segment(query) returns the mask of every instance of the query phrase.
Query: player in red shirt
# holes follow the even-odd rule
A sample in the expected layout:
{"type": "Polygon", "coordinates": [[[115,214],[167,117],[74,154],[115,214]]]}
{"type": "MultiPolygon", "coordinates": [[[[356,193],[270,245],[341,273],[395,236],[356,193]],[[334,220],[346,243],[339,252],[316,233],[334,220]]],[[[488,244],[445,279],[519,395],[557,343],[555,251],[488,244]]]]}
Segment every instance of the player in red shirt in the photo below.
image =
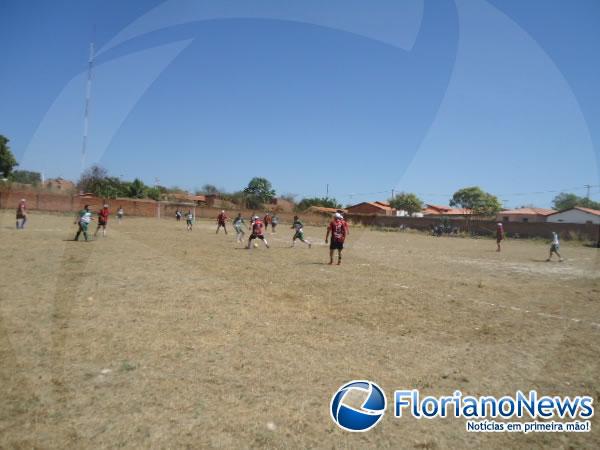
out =
{"type": "Polygon", "coordinates": [[[346,236],[349,235],[349,229],[347,224],[340,213],[336,213],[333,221],[328,225],[327,232],[325,239],[325,243],[327,243],[331,233],[330,250],[330,260],[329,265],[333,264],[334,251],[338,250],[338,265],[342,264],[341,263],[343,246],[346,236]]]}
{"type": "Polygon", "coordinates": [[[98,212],[98,223],[97,228],[95,232],[94,237],[96,237],[100,228],[102,228],[102,232],[104,237],[106,237],[106,230],[108,222],[109,216],[109,212],[108,205],[104,204],[103,208],[98,212]]]}
{"type": "Polygon", "coordinates": [[[221,227],[223,227],[225,234],[229,234],[227,232],[226,225],[226,221],[229,219],[224,210],[222,210],[217,217],[217,226],[216,233],[217,235],[221,227]]]}
{"type": "Polygon", "coordinates": [[[264,236],[264,225],[258,216],[254,216],[251,226],[251,234],[248,241],[247,249],[250,249],[252,246],[252,242],[254,239],[258,239],[262,240],[267,248],[269,248],[268,243],[264,236]]]}

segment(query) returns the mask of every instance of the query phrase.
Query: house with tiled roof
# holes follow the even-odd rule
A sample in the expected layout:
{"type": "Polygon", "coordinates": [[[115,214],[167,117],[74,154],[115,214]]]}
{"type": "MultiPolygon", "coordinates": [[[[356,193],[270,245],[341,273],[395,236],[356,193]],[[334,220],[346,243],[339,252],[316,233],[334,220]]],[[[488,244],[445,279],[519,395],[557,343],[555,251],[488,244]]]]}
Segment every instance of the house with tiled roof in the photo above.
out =
{"type": "Polygon", "coordinates": [[[386,215],[390,216],[395,214],[395,209],[390,206],[389,203],[381,201],[375,201],[373,202],[363,202],[350,206],[346,208],[348,214],[355,214],[386,215]]]}
{"type": "Polygon", "coordinates": [[[562,211],[553,213],[547,217],[547,222],[556,223],[567,223],[590,224],[600,224],[600,210],[598,210],[576,206],[576,207],[562,211]]]}
{"type": "Polygon", "coordinates": [[[462,217],[467,216],[472,214],[472,211],[470,209],[462,208],[455,208],[447,206],[443,206],[430,204],[425,204],[425,206],[422,211],[422,212],[425,217],[436,216],[462,217]]]}
{"type": "Polygon", "coordinates": [[[501,211],[496,214],[496,220],[499,222],[545,222],[548,216],[557,212],[556,210],[544,208],[526,207],[501,211]]]}

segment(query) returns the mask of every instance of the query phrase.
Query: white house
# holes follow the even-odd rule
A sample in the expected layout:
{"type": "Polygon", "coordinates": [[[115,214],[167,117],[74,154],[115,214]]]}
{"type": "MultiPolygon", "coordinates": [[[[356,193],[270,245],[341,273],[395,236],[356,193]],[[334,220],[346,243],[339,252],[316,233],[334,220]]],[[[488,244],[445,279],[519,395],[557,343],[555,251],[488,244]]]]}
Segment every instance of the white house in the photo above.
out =
{"type": "Polygon", "coordinates": [[[548,215],[546,221],[553,223],[575,223],[584,224],[588,223],[593,224],[600,224],[600,210],[596,210],[577,206],[567,210],[548,215]]]}
{"type": "Polygon", "coordinates": [[[530,207],[524,207],[522,208],[508,210],[504,210],[497,213],[496,218],[496,222],[545,222],[548,216],[558,211],[549,209],[530,207]]]}

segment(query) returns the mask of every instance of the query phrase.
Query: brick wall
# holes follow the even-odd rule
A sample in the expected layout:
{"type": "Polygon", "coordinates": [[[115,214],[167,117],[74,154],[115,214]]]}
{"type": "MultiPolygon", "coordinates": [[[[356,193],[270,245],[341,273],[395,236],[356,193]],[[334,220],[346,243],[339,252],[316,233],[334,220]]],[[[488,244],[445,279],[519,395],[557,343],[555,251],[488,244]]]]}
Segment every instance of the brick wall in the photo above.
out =
{"type": "MultiPolygon", "coordinates": [[[[222,208],[197,206],[192,203],[184,202],[162,202],[158,203],[152,200],[123,198],[106,200],[92,196],[80,197],[76,195],[68,195],[46,191],[38,192],[31,190],[2,190],[0,194],[0,209],[16,209],[21,199],[26,198],[28,209],[32,211],[67,212],[76,212],[83,208],[87,203],[93,211],[98,211],[104,203],[108,203],[110,211],[114,215],[119,207],[123,207],[125,216],[158,217],[158,211],[160,206],[160,217],[166,219],[175,218],[175,212],[178,208],[185,213],[190,209],[195,210],[196,218],[215,219],[222,208]]],[[[329,215],[311,214],[299,214],[306,225],[326,225],[330,219],[329,215]]],[[[253,212],[263,218],[265,211],[259,211],[232,209],[226,209],[227,214],[231,219],[241,212],[244,218],[248,219],[253,212]]],[[[277,213],[281,223],[292,223],[294,212],[277,213]]]]}
{"type": "MultiPolygon", "coordinates": [[[[535,237],[550,238],[553,231],[557,232],[562,239],[578,239],[591,241],[600,244],[600,225],[588,224],[579,224],[536,222],[523,223],[519,222],[503,223],[505,232],[508,237],[519,237],[524,238],[535,237]]],[[[430,230],[432,226],[439,225],[443,220],[439,218],[427,217],[421,218],[369,215],[351,215],[346,216],[350,222],[367,226],[398,228],[402,225],[412,229],[425,230],[430,230]]],[[[469,222],[463,219],[447,219],[447,223],[463,232],[470,231],[478,235],[494,235],[497,221],[491,220],[481,220],[474,218],[469,222]]]]}

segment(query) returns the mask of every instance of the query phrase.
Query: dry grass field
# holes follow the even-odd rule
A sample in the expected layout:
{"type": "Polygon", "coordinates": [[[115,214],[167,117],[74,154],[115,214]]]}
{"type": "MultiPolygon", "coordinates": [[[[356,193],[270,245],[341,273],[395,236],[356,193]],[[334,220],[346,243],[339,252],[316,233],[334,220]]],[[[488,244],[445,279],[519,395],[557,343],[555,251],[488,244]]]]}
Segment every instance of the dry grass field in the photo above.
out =
{"type": "Polygon", "coordinates": [[[329,418],[329,398],[341,384],[354,379],[371,379],[389,394],[395,389],[416,388],[427,394],[450,395],[456,388],[473,395],[514,395],[515,391],[535,389],[547,395],[593,395],[596,407],[600,400],[600,250],[568,243],[562,245],[565,262],[546,262],[547,243],[508,240],[502,253],[495,253],[495,242],[487,239],[437,238],[409,232],[386,232],[352,229],[342,266],[327,266],[328,252],[323,242],[325,229],[308,227],[305,234],[316,242],[312,249],[289,246],[292,233],[283,223],[270,239],[274,248],[242,250],[232,235],[215,235],[213,222],[202,221],[189,233],[173,219],[126,218],[120,226],[112,219],[108,237],[89,242],[70,242],[75,232],[71,217],[32,213],[26,230],[15,231],[12,211],[0,212],[2,267],[0,285],[0,448],[424,448],[600,448],[600,421],[593,417],[591,433],[466,433],[464,419],[393,419],[391,410],[371,432],[351,434],[338,429],[329,418]]]}

